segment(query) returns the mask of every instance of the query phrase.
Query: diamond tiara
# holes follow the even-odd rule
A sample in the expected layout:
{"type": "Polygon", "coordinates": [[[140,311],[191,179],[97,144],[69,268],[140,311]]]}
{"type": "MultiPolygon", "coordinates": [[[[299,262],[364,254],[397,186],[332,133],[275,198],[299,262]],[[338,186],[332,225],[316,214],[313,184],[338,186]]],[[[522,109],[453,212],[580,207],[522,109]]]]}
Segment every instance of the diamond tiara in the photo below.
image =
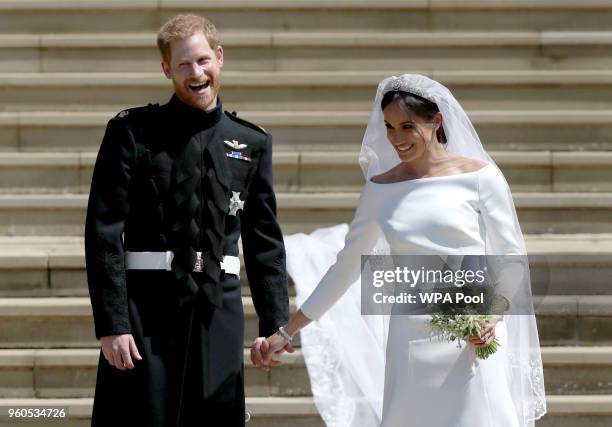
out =
{"type": "Polygon", "coordinates": [[[400,91],[410,93],[419,96],[432,102],[436,103],[435,97],[431,94],[424,90],[420,88],[410,87],[408,82],[398,77],[394,77],[390,82],[390,88],[387,84],[387,90],[385,90],[385,93],[391,91],[400,91]]]}

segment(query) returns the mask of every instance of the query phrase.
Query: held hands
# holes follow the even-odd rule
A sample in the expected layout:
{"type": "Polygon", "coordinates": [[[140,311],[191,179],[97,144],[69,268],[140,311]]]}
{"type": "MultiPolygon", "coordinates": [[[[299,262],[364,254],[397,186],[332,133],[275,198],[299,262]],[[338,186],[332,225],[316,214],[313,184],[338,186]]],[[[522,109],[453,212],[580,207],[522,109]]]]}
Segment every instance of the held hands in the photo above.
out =
{"type": "Polygon", "coordinates": [[[255,339],[251,348],[251,360],[254,366],[267,371],[269,370],[269,366],[275,366],[281,364],[279,360],[280,355],[284,352],[292,353],[296,350],[288,343],[287,339],[283,338],[277,331],[276,333],[267,338],[259,337],[255,339]]]}
{"type": "Polygon", "coordinates": [[[300,308],[293,317],[282,327],[275,333],[267,338],[259,337],[254,340],[251,350],[251,360],[254,366],[268,371],[270,365],[274,366],[280,364],[279,357],[284,352],[293,353],[295,350],[289,342],[296,333],[302,328],[309,324],[312,320],[305,316],[300,308]]]}
{"type": "Polygon", "coordinates": [[[130,334],[117,335],[105,336],[101,338],[101,346],[103,355],[110,365],[122,371],[135,368],[132,357],[137,360],[142,360],[132,335],[130,334]]]}
{"type": "Polygon", "coordinates": [[[478,348],[487,346],[492,343],[495,338],[495,331],[496,323],[501,319],[501,315],[492,315],[490,320],[485,327],[482,332],[481,336],[471,336],[466,338],[468,342],[478,348]]]}

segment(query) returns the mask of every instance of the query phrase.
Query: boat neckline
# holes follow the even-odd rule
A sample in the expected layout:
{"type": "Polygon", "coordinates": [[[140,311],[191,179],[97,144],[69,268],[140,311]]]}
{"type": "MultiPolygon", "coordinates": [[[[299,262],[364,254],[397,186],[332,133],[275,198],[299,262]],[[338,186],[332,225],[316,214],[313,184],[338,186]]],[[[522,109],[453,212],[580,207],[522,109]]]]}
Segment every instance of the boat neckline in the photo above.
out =
{"type": "Polygon", "coordinates": [[[388,182],[376,182],[368,179],[369,182],[376,185],[388,185],[404,183],[409,182],[417,182],[427,180],[444,178],[457,177],[463,177],[461,176],[469,175],[480,172],[484,169],[491,165],[491,163],[487,163],[486,165],[476,170],[472,171],[455,174],[436,176],[417,178],[398,181],[388,182]]]}

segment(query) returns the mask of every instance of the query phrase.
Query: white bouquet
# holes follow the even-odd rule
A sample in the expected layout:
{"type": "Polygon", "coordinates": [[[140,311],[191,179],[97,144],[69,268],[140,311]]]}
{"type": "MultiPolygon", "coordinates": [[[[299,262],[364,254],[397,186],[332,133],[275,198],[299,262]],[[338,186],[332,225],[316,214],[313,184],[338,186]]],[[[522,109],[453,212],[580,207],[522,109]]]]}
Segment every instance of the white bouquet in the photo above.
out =
{"type": "MultiPolygon", "coordinates": [[[[433,314],[430,321],[430,325],[433,331],[438,333],[439,336],[451,342],[457,341],[459,348],[461,345],[460,340],[464,339],[469,336],[480,336],[485,327],[492,317],[491,315],[464,314],[460,315],[437,314],[433,314]]],[[[487,358],[496,352],[500,344],[496,337],[491,343],[483,347],[476,347],[475,352],[478,358],[483,359],[487,358]]]]}

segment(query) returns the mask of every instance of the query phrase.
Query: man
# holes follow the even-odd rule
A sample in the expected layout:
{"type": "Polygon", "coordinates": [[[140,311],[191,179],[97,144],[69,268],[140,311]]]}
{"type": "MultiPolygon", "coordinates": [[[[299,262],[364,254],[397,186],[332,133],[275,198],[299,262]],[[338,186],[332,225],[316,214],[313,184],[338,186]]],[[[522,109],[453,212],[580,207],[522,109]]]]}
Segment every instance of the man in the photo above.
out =
{"type": "Polygon", "coordinates": [[[276,202],[272,186],[271,137],[264,130],[222,110],[219,94],[223,54],[214,25],[204,18],[193,15],[178,15],[166,23],[157,34],[164,74],[171,79],[175,92],[168,104],[128,109],[110,120],[96,161],[88,206],[85,235],[87,274],[97,337],[102,341],[92,419],[92,426],[132,425],[137,426],[244,426],[245,418],[243,374],[243,350],[244,320],[239,278],[238,239],[242,235],[245,265],[254,304],[259,317],[259,335],[268,336],[288,319],[288,300],[284,245],[276,217],[276,202]]]}

